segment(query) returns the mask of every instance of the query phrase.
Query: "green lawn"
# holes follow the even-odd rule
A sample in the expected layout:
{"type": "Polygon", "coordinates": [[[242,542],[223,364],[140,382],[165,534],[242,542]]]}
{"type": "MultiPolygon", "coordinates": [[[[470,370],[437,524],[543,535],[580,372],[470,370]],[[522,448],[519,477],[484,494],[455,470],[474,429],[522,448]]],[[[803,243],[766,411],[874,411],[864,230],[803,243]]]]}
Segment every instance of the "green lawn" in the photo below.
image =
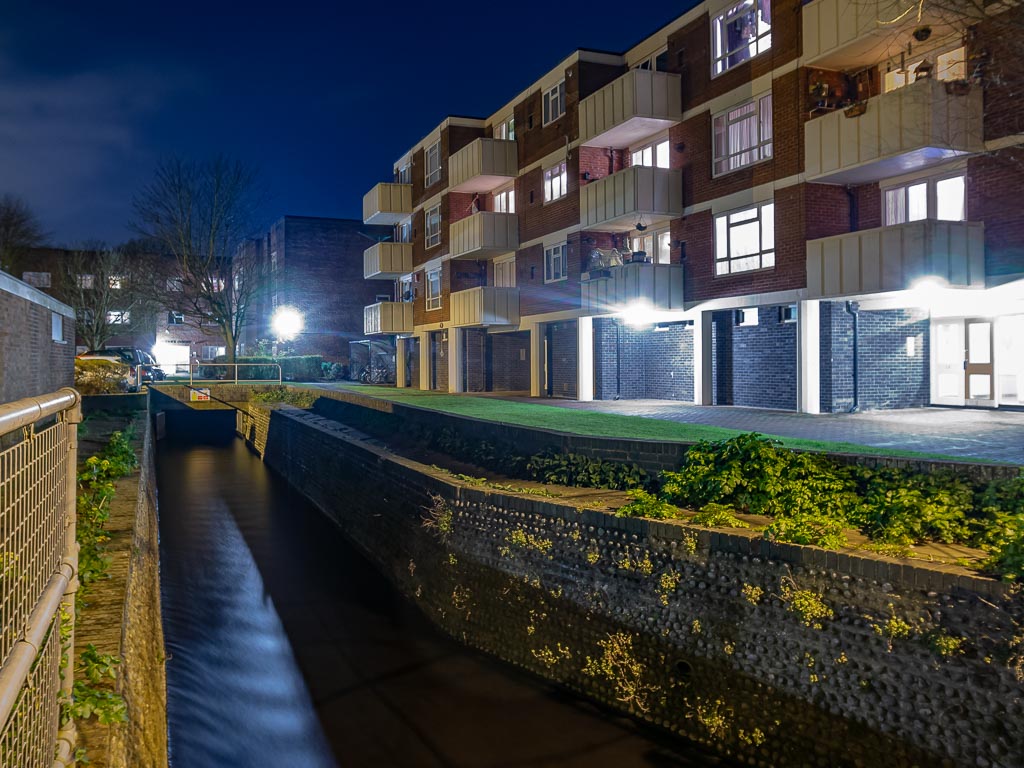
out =
{"type": "MultiPolygon", "coordinates": [[[[609,414],[530,403],[508,401],[495,398],[454,395],[419,390],[354,384],[339,384],[338,388],[367,396],[477,419],[590,436],[688,442],[726,439],[743,433],[739,430],[707,425],[682,423],[643,417],[609,414]]],[[[772,435],[792,449],[922,458],[950,459],[955,457],[873,447],[850,443],[821,441],[772,435]]]]}

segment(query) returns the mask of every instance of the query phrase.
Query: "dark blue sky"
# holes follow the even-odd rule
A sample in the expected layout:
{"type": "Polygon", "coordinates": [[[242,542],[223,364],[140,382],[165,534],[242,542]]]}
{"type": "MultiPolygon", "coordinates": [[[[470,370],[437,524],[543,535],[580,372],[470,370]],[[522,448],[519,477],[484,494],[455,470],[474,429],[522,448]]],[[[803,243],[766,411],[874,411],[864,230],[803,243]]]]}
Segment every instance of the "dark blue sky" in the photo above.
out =
{"type": "Polygon", "coordinates": [[[201,159],[223,151],[257,166],[271,201],[263,215],[268,220],[283,214],[359,217],[363,192],[389,174],[392,162],[448,114],[489,115],[577,47],[622,51],[685,11],[689,4],[657,0],[639,5],[601,0],[579,3],[521,0],[512,3],[458,2],[459,15],[444,16],[438,4],[280,2],[273,5],[181,2],[0,2],[0,194],[11,192],[26,198],[58,245],[98,239],[115,243],[128,237],[132,194],[148,179],[158,158],[171,153],[201,159]]]}

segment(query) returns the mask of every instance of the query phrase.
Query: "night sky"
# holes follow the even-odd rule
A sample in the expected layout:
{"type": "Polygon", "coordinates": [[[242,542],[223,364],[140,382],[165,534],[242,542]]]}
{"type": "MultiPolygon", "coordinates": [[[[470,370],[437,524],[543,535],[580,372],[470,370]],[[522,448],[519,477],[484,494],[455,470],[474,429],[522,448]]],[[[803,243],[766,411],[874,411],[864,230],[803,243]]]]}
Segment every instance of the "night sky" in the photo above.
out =
{"type": "Polygon", "coordinates": [[[360,217],[362,195],[377,181],[388,180],[392,162],[449,114],[488,116],[579,46],[621,52],[684,12],[690,3],[651,1],[639,6],[601,0],[580,3],[522,0],[512,3],[398,4],[381,2],[281,3],[269,6],[216,3],[0,2],[0,190],[25,197],[56,244],[71,245],[97,239],[113,244],[130,237],[131,197],[163,155],[174,154],[200,159],[224,152],[256,166],[269,201],[261,217],[268,222],[283,214],[360,217]],[[446,17],[440,8],[458,11],[446,17]]]}

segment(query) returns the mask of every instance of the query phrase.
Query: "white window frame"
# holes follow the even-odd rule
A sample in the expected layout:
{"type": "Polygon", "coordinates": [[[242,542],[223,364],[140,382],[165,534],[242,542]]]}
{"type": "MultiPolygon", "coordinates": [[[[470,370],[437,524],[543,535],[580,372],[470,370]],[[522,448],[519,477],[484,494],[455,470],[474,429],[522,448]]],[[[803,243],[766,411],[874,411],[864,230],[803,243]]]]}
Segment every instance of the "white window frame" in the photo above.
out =
{"type": "Polygon", "coordinates": [[[93,274],[84,273],[76,275],[76,284],[79,289],[88,290],[93,288],[95,283],[95,277],[93,274]]]}
{"type": "Polygon", "coordinates": [[[438,246],[441,241],[441,205],[437,204],[426,210],[424,222],[425,230],[425,247],[429,249],[438,246]],[[432,227],[431,220],[436,213],[436,222],[432,227]]]}
{"type": "Polygon", "coordinates": [[[22,272],[22,281],[36,288],[47,288],[51,287],[51,273],[47,272],[30,271],[22,272]]]}
{"type": "Polygon", "coordinates": [[[560,118],[566,113],[565,84],[565,80],[563,79],[558,83],[545,91],[542,96],[542,122],[544,126],[554,122],[560,118]]]}
{"type": "Polygon", "coordinates": [[[425,174],[424,187],[428,188],[440,181],[441,175],[441,158],[440,139],[439,139],[424,149],[425,167],[425,174]],[[437,166],[432,168],[432,157],[433,163],[437,166]]]}
{"type": "Polygon", "coordinates": [[[712,125],[713,176],[718,177],[749,166],[771,159],[773,155],[773,132],[772,93],[769,91],[714,115],[712,125]],[[757,143],[750,147],[733,147],[734,134],[732,130],[735,126],[739,126],[753,117],[757,127],[757,143]],[[724,155],[720,153],[717,138],[719,125],[723,125],[726,146],[724,155]],[[744,111],[753,104],[753,111],[744,111]]]}
{"type": "Polygon", "coordinates": [[[403,184],[411,184],[412,179],[411,172],[411,162],[405,162],[396,169],[396,183],[403,184]]]}
{"type": "Polygon", "coordinates": [[[123,289],[127,278],[123,275],[110,275],[108,278],[108,287],[113,290],[119,290],[123,289]]]}
{"type": "Polygon", "coordinates": [[[550,283],[567,280],[567,241],[544,248],[544,283],[550,283]]]}
{"type": "Polygon", "coordinates": [[[398,296],[400,302],[410,302],[415,298],[412,275],[404,275],[398,281],[398,296]]]}
{"type": "Polygon", "coordinates": [[[494,139],[513,141],[515,140],[515,119],[513,114],[497,123],[494,127],[493,132],[494,139]]]}
{"type": "Polygon", "coordinates": [[[130,317],[131,313],[130,310],[119,311],[117,310],[107,311],[106,316],[107,324],[112,325],[130,325],[131,321],[130,317]]]}
{"type": "Polygon", "coordinates": [[[543,170],[544,193],[544,203],[553,202],[564,197],[567,193],[568,180],[567,171],[567,162],[564,160],[543,170]]]}
{"type": "Polygon", "coordinates": [[[168,312],[168,325],[183,325],[185,321],[184,313],[172,310],[168,312]]]}
{"type": "Polygon", "coordinates": [[[670,264],[671,236],[668,227],[651,232],[647,232],[630,238],[630,247],[633,252],[643,251],[653,264],[670,264]],[[648,250],[646,243],[649,239],[652,247],[648,250]]]}
{"type": "Polygon", "coordinates": [[[507,257],[500,258],[494,260],[494,278],[493,282],[496,287],[515,287],[516,283],[515,267],[516,259],[514,254],[507,257]]]}
{"type": "Polygon", "coordinates": [[[931,76],[938,80],[949,81],[965,79],[967,71],[966,50],[961,38],[956,41],[919,54],[922,57],[900,68],[898,59],[891,59],[887,64],[879,66],[884,94],[916,82],[916,69],[926,59],[932,62],[934,68],[931,76]],[[960,54],[950,58],[950,54],[960,54]]]}
{"type": "Polygon", "coordinates": [[[775,237],[774,200],[718,214],[714,218],[714,255],[715,277],[722,277],[765,269],[775,268],[775,237]],[[740,227],[748,227],[750,222],[758,222],[758,251],[750,253],[733,253],[733,233],[740,227]],[[770,226],[765,226],[766,222],[770,222],[770,226]]]}
{"type": "Polygon", "coordinates": [[[631,151],[631,166],[654,167],[668,169],[670,165],[670,146],[668,137],[663,137],[639,146],[631,151]]]}
{"type": "Polygon", "coordinates": [[[410,219],[405,219],[394,226],[394,243],[411,243],[412,225],[410,219]]]}
{"type": "Polygon", "coordinates": [[[881,193],[882,218],[883,226],[897,226],[903,224],[926,219],[934,220],[967,221],[966,171],[952,172],[919,178],[899,184],[892,185],[882,188],[881,193]],[[937,185],[942,182],[954,178],[963,178],[964,195],[962,216],[958,219],[939,219],[938,212],[938,200],[937,185]],[[920,185],[925,185],[926,204],[924,216],[909,217],[910,208],[909,193],[910,189],[920,185]],[[888,202],[891,194],[902,193],[903,207],[903,221],[890,220],[890,210],[888,202]]]}
{"type": "Polygon", "coordinates": [[[63,315],[57,312],[51,312],[51,341],[58,343],[65,343],[64,338],[64,329],[63,325],[64,321],[63,315]]]}
{"type": "Polygon", "coordinates": [[[712,77],[717,77],[735,66],[750,60],[770,49],[772,44],[772,23],[765,24],[761,19],[766,5],[771,15],[771,0],[742,0],[711,20],[712,77]],[[752,15],[755,27],[762,27],[754,30],[754,36],[732,49],[727,49],[727,28],[730,24],[744,23],[744,17],[752,15]],[[745,51],[747,55],[733,63],[728,62],[730,58],[745,51]]]}
{"type": "Polygon", "coordinates": [[[430,270],[425,273],[425,295],[426,311],[440,310],[442,306],[442,283],[441,268],[430,270]],[[436,290],[431,289],[436,286],[436,290]]]}
{"type": "Polygon", "coordinates": [[[495,212],[512,214],[516,212],[515,186],[513,185],[497,191],[492,194],[493,202],[492,210],[495,212]]]}
{"type": "Polygon", "coordinates": [[[663,72],[668,72],[668,48],[665,46],[633,65],[633,69],[648,70],[663,72]]]}

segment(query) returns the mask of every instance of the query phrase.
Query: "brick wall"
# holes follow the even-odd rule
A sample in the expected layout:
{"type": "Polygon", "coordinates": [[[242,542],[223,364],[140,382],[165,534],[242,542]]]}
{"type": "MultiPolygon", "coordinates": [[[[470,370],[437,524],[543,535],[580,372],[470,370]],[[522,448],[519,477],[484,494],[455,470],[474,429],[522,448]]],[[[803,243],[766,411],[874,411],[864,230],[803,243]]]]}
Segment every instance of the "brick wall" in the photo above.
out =
{"type": "Polygon", "coordinates": [[[1018,149],[1004,150],[968,160],[967,203],[968,219],[972,221],[983,220],[985,224],[985,270],[988,277],[1024,273],[1024,205],[1021,201],[1020,184],[1021,172],[1024,167],[1024,150],[1018,149]]]}
{"type": "Polygon", "coordinates": [[[442,341],[445,332],[437,331],[429,333],[431,351],[432,389],[444,392],[448,391],[448,341],[442,341]]]}
{"type": "Polygon", "coordinates": [[[578,365],[577,346],[577,321],[567,321],[545,324],[548,349],[548,368],[549,392],[551,397],[575,399],[577,395],[577,369],[578,365]]]}
{"type": "Polygon", "coordinates": [[[713,382],[714,404],[796,410],[797,369],[796,364],[797,324],[781,322],[778,306],[759,307],[757,326],[739,326],[735,324],[735,311],[713,312],[712,338],[713,352],[713,382]]]}
{"type": "Polygon", "coordinates": [[[465,373],[464,387],[466,392],[482,392],[487,390],[488,354],[486,329],[476,328],[466,328],[463,332],[463,366],[465,373]]]}
{"type": "Polygon", "coordinates": [[[528,331],[510,333],[488,334],[487,339],[490,346],[490,391],[528,391],[530,387],[530,335],[528,331]]]}
{"type": "Polygon", "coordinates": [[[420,340],[414,336],[406,339],[405,343],[406,349],[406,369],[407,373],[406,386],[418,389],[420,386],[420,340]]]}
{"type": "Polygon", "coordinates": [[[623,399],[661,399],[693,401],[693,329],[682,324],[674,324],[661,330],[632,328],[607,317],[594,320],[595,366],[595,399],[614,399],[617,395],[623,399]],[[616,340],[616,324],[620,335],[616,340]]]}
{"type": "Polygon", "coordinates": [[[519,224],[519,236],[522,243],[541,237],[551,232],[577,225],[580,219],[579,189],[580,185],[580,154],[574,151],[566,163],[567,173],[567,194],[554,201],[546,203],[544,197],[543,167],[538,167],[520,176],[516,183],[516,201],[519,224]]]}
{"type": "Polygon", "coordinates": [[[580,63],[576,63],[565,70],[565,80],[566,112],[562,117],[544,126],[543,121],[543,94],[539,89],[531,93],[514,107],[519,167],[525,167],[561,148],[565,147],[567,137],[570,142],[578,139],[578,111],[580,79],[580,63]]]}
{"type": "Polygon", "coordinates": [[[5,273],[0,273],[0,404],[31,396],[46,394],[66,386],[73,386],[73,363],[75,347],[75,324],[73,310],[5,273]],[[52,339],[52,319],[55,312],[62,318],[62,341],[57,342],[52,339]]]}
{"type": "Polygon", "coordinates": [[[585,250],[582,246],[580,233],[574,233],[567,237],[567,280],[544,284],[544,247],[540,244],[518,251],[516,259],[516,285],[520,291],[520,311],[522,316],[552,312],[579,309],[581,297],[580,278],[587,256],[593,247],[589,242],[585,250]]]}
{"type": "MultiPolygon", "coordinates": [[[[860,410],[922,407],[930,403],[930,355],[929,320],[925,313],[911,309],[859,312],[858,351],[858,390],[860,410]],[[914,338],[914,356],[907,354],[907,337],[914,338]]],[[[853,321],[843,302],[821,302],[821,407],[824,412],[846,412],[853,406],[853,321]]]]}

